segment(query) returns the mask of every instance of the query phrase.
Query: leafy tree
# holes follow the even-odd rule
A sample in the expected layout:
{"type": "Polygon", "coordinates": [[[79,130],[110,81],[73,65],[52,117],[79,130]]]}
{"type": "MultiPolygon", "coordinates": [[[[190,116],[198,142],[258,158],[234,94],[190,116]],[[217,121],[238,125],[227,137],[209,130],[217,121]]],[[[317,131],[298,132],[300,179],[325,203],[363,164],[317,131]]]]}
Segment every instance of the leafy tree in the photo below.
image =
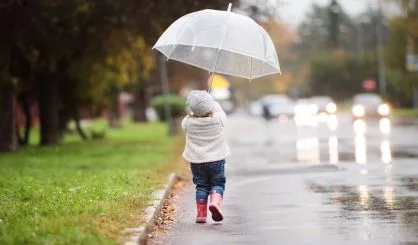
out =
{"type": "Polygon", "coordinates": [[[406,61],[406,54],[418,54],[418,33],[417,29],[418,17],[418,5],[415,1],[415,5],[409,5],[410,1],[403,1],[390,1],[397,3],[402,10],[402,14],[391,19],[390,24],[390,40],[386,48],[386,60],[388,67],[388,74],[391,90],[391,97],[399,106],[412,106],[413,96],[413,92],[418,86],[418,73],[408,71],[406,61]]]}
{"type": "Polygon", "coordinates": [[[295,78],[299,69],[297,65],[299,61],[296,53],[292,49],[296,41],[296,34],[284,24],[271,17],[260,23],[260,24],[269,34],[274,44],[277,51],[282,72],[282,75],[273,75],[259,78],[250,83],[245,79],[231,77],[234,88],[241,90],[245,98],[255,99],[259,98],[263,94],[275,92],[280,93],[287,93],[290,87],[291,87],[297,82],[295,78]]]}
{"type": "MultiPolygon", "coordinates": [[[[339,94],[348,99],[355,91],[361,91],[361,82],[366,79],[376,79],[377,55],[376,49],[377,45],[376,31],[376,27],[378,19],[378,14],[374,9],[369,9],[357,16],[353,17],[346,14],[337,1],[331,1],[333,4],[326,6],[312,5],[312,9],[297,30],[299,38],[298,42],[294,45],[293,50],[297,57],[299,63],[295,63],[300,69],[295,78],[300,89],[304,95],[309,95],[317,93],[325,94],[339,94]],[[336,72],[346,73],[345,79],[337,76],[336,72]],[[332,11],[332,5],[337,6],[337,11],[332,11]],[[329,64],[329,70],[336,69],[335,73],[326,69],[329,64]],[[337,84],[348,82],[339,88],[337,84]],[[349,89],[349,83],[352,83],[353,88],[349,89]],[[346,58],[341,54],[345,53],[346,58]],[[340,57],[337,61],[335,57],[340,57]],[[344,91],[340,90],[344,87],[344,91]]],[[[388,40],[388,28],[385,24],[384,30],[385,44],[388,40]]]]}
{"type": "Polygon", "coordinates": [[[329,95],[335,97],[336,100],[343,100],[350,99],[355,94],[363,91],[362,86],[362,82],[365,78],[376,79],[377,74],[372,57],[368,56],[367,55],[364,63],[359,62],[355,55],[354,55],[342,50],[337,50],[313,56],[310,63],[311,64],[309,88],[311,95],[329,95]]]}
{"type": "MultiPolygon", "coordinates": [[[[17,145],[14,115],[17,91],[22,104],[31,97],[39,103],[41,130],[41,145],[56,145],[64,131],[66,123],[72,118],[78,120],[78,107],[102,103],[105,96],[112,97],[110,91],[118,91],[121,87],[136,88],[144,88],[151,68],[149,49],[159,36],[174,20],[187,13],[205,8],[225,9],[229,1],[219,0],[195,1],[191,0],[165,0],[160,2],[140,0],[76,0],[52,1],[48,0],[30,1],[8,1],[0,6],[0,45],[0,115],[2,127],[0,127],[0,151],[14,151],[17,145]]],[[[30,119],[30,112],[26,117],[30,119]]]]}

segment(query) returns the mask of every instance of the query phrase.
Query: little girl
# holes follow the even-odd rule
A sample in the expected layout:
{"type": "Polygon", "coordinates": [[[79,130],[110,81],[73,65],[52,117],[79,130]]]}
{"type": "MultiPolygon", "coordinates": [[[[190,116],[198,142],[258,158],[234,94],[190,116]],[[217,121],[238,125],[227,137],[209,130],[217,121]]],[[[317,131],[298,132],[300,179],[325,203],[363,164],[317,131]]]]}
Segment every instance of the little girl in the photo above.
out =
{"type": "Polygon", "coordinates": [[[215,102],[212,97],[208,92],[199,90],[194,90],[189,93],[187,100],[187,104],[192,112],[183,119],[182,123],[182,127],[186,134],[186,143],[183,155],[184,159],[190,163],[193,176],[193,182],[196,186],[196,192],[197,214],[196,223],[206,223],[208,198],[210,194],[209,210],[212,214],[212,219],[217,222],[222,221],[223,217],[220,209],[220,205],[222,201],[226,180],[224,168],[226,158],[231,154],[225,138],[224,131],[226,116],[219,103],[215,102]]]}

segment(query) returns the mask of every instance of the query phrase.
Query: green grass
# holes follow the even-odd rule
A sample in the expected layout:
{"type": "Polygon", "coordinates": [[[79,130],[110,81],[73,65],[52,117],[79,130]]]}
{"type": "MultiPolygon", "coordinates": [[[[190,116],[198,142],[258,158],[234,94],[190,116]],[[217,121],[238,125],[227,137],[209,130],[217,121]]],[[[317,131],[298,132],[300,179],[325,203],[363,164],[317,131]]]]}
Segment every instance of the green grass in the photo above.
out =
{"type": "Polygon", "coordinates": [[[179,158],[172,153],[178,139],[171,139],[165,135],[166,127],[160,124],[138,125],[124,124],[122,129],[109,130],[105,139],[81,142],[76,136],[68,136],[61,145],[54,147],[43,147],[31,146],[20,150],[16,153],[0,155],[0,244],[113,244],[121,242],[123,229],[137,225],[140,220],[141,214],[150,199],[152,192],[163,185],[166,181],[167,174],[178,166],[179,158]],[[170,157],[175,160],[168,161],[170,157]]]}
{"type": "Polygon", "coordinates": [[[394,111],[394,115],[402,117],[418,117],[418,109],[395,109],[394,111]]]}

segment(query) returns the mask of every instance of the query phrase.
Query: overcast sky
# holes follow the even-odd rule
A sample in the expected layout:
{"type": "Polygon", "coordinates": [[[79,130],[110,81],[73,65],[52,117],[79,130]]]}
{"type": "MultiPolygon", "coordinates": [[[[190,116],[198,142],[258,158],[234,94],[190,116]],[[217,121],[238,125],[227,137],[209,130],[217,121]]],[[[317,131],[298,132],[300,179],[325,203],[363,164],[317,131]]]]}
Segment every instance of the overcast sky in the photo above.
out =
{"type": "MultiPolygon", "coordinates": [[[[282,20],[288,23],[294,27],[298,25],[304,18],[306,14],[311,8],[312,3],[317,3],[321,5],[328,5],[330,2],[330,0],[279,0],[276,2],[282,2],[278,5],[279,7],[278,12],[282,20]]],[[[352,15],[358,14],[366,10],[368,5],[374,6],[375,0],[341,0],[337,1],[342,5],[343,9],[349,14],[352,15]]],[[[275,4],[276,0],[269,0],[271,2],[275,4]]]]}

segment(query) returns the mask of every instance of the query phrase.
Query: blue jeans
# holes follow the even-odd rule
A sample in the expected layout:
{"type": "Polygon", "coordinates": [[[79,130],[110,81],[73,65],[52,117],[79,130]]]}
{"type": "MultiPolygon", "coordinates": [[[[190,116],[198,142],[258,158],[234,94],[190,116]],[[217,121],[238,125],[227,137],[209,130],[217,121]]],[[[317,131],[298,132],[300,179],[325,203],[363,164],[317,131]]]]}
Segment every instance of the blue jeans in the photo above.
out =
{"type": "Polygon", "coordinates": [[[208,200],[208,196],[213,190],[222,195],[223,195],[225,187],[226,180],[224,167],[225,163],[225,160],[220,160],[220,161],[204,163],[195,164],[191,163],[191,169],[193,176],[193,182],[196,186],[196,201],[198,202],[202,199],[206,201],[208,200]]]}

